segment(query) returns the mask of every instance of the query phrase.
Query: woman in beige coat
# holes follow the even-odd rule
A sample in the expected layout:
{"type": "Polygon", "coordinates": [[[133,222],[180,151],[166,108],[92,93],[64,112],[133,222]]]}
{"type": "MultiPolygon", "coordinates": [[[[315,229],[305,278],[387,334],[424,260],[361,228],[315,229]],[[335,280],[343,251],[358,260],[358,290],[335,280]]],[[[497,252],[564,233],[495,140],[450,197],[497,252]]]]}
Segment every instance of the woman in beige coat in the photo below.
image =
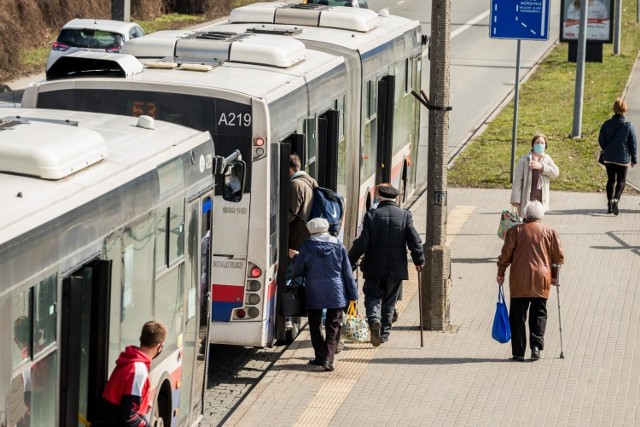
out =
{"type": "Polygon", "coordinates": [[[559,170],[549,155],[545,154],[547,146],[547,138],[542,134],[537,134],[532,139],[531,144],[532,148],[531,152],[521,157],[517,165],[515,170],[510,201],[513,206],[518,208],[519,217],[524,217],[524,208],[529,201],[534,200],[540,201],[544,207],[546,213],[549,209],[549,188],[550,180],[559,176],[559,170]]]}

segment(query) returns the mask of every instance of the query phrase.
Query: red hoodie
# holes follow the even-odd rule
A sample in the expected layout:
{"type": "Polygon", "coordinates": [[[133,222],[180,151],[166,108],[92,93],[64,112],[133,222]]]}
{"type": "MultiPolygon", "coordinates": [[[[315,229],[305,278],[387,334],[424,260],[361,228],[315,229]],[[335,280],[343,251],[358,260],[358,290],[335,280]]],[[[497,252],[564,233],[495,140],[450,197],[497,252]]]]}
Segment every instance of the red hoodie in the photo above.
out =
{"type": "Polygon", "coordinates": [[[136,346],[128,346],[120,355],[116,362],[116,366],[107,383],[103,394],[100,409],[92,422],[92,426],[108,426],[147,427],[149,422],[144,416],[149,409],[148,392],[150,387],[149,374],[151,359],[136,346]]]}

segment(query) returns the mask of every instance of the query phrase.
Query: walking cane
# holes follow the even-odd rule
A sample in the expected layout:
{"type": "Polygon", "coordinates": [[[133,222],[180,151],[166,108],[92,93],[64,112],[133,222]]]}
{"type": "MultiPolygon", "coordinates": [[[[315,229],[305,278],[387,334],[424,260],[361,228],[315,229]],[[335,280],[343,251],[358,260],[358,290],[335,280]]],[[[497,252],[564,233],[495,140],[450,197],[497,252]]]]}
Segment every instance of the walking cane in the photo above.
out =
{"type": "Polygon", "coordinates": [[[556,287],[557,293],[558,313],[559,321],[560,339],[560,343],[561,349],[560,358],[564,360],[563,344],[562,331],[561,310],[560,299],[560,295],[559,291],[560,283],[559,276],[560,278],[560,265],[556,265],[558,266],[551,266],[557,268],[556,287]]]}
{"type": "Polygon", "coordinates": [[[424,346],[423,333],[423,322],[422,303],[421,276],[421,271],[419,270],[417,271],[418,275],[418,288],[419,308],[419,312],[420,334],[420,346],[422,347],[424,346]]]}

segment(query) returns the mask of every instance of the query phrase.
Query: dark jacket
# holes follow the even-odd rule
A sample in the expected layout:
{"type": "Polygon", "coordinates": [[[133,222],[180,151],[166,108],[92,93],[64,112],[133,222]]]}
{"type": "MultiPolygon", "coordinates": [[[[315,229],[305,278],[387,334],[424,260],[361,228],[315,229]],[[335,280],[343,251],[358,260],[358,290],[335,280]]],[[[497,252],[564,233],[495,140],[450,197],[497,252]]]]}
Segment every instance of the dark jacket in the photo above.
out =
{"type": "Polygon", "coordinates": [[[299,254],[294,258],[293,267],[293,276],[304,276],[307,307],[311,309],[318,309],[329,308],[333,309],[346,307],[348,301],[354,301],[358,299],[358,293],[345,247],[334,237],[326,233],[315,235],[301,245],[299,254]]]}
{"type": "Polygon", "coordinates": [[[289,209],[288,213],[289,235],[288,248],[298,250],[303,242],[309,238],[309,233],[306,227],[306,222],[310,220],[310,215],[313,198],[313,188],[317,186],[317,182],[310,176],[304,172],[298,172],[291,180],[289,186],[289,209]]]}
{"type": "Polygon", "coordinates": [[[152,360],[136,346],[128,346],[120,355],[116,362],[116,366],[107,383],[100,402],[97,414],[91,422],[94,427],[102,426],[145,427],[149,425],[144,415],[149,411],[148,395],[150,383],[149,378],[149,370],[152,360]]]}
{"type": "Polygon", "coordinates": [[[424,259],[421,240],[418,233],[414,227],[411,214],[408,210],[400,208],[394,201],[385,200],[380,203],[377,208],[369,211],[365,214],[362,231],[360,235],[354,242],[349,254],[350,263],[354,266],[363,254],[364,256],[361,267],[365,279],[394,278],[408,280],[407,255],[407,247],[411,253],[414,265],[424,265],[424,259]]]}
{"type": "Polygon", "coordinates": [[[538,220],[528,220],[524,223],[513,226],[507,231],[501,254],[498,259],[498,276],[504,277],[506,269],[510,264],[511,268],[509,280],[510,298],[548,298],[551,285],[552,264],[564,264],[563,252],[558,234],[552,227],[543,224],[538,220]]]}
{"type": "Polygon", "coordinates": [[[598,141],[603,151],[603,158],[606,163],[614,163],[624,165],[631,163],[637,163],[637,141],[634,127],[631,123],[626,121],[624,116],[619,114],[614,114],[611,119],[604,122],[600,129],[598,141]]]}

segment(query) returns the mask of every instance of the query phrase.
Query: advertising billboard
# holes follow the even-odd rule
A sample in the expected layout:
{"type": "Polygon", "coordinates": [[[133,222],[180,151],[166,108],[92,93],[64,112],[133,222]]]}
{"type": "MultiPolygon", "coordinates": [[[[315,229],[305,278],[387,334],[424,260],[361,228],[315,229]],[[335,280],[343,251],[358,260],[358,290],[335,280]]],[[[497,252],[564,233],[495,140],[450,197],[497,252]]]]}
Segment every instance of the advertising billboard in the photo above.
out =
{"type": "MultiPolygon", "coordinates": [[[[613,39],[613,12],[614,0],[583,0],[588,2],[587,31],[587,42],[594,42],[611,43],[613,39]]],[[[561,15],[561,31],[560,40],[564,42],[578,41],[580,18],[580,5],[582,0],[562,0],[561,15]]]]}

